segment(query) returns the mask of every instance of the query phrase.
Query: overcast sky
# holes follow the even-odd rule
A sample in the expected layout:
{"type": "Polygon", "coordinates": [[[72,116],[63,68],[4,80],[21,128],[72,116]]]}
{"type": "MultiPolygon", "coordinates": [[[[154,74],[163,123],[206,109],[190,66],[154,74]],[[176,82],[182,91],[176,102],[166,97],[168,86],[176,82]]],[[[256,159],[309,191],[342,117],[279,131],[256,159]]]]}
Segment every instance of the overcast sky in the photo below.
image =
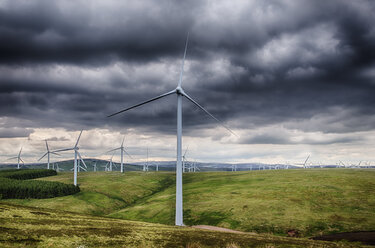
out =
{"type": "Polygon", "coordinates": [[[190,147],[187,157],[200,161],[233,162],[300,163],[311,153],[311,161],[336,164],[339,160],[349,163],[357,163],[362,160],[375,161],[375,1],[328,0],[314,1],[309,0],[207,1],[30,1],[0,0],[0,161],[14,155],[23,147],[25,162],[33,162],[44,153],[44,139],[48,139],[52,149],[73,146],[80,130],[84,130],[81,142],[82,154],[86,157],[106,157],[102,152],[120,145],[123,135],[129,152],[134,155],[133,161],[144,160],[149,146],[151,159],[175,160],[176,134],[176,95],[171,96],[111,118],[107,115],[173,89],[177,86],[187,31],[190,35],[182,87],[186,92],[236,133],[239,137],[233,135],[188,101],[183,101],[183,148],[190,147]]]}

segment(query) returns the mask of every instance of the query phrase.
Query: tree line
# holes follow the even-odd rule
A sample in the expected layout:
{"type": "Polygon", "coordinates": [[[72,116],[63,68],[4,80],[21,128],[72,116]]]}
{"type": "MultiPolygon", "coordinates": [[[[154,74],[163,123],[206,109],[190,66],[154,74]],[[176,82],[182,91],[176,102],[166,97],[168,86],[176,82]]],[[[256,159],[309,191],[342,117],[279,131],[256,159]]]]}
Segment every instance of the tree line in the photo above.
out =
{"type": "Polygon", "coordinates": [[[16,199],[35,198],[40,199],[45,198],[49,198],[74,194],[79,192],[80,190],[79,186],[75,186],[72,184],[67,184],[59,182],[55,182],[36,180],[28,180],[31,179],[49,176],[57,175],[56,171],[52,170],[42,169],[38,169],[34,170],[30,169],[23,170],[6,170],[0,171],[0,198],[7,199],[16,199]]]}

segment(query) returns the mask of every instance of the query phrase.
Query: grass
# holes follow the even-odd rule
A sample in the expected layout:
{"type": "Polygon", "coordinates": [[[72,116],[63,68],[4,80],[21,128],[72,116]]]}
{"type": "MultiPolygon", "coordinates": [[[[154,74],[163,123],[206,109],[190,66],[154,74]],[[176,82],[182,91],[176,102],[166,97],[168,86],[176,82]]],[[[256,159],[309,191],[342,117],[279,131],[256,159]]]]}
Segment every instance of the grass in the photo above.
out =
{"type": "MultiPolygon", "coordinates": [[[[356,231],[375,230],[375,171],[363,169],[312,169],[308,170],[271,170],[263,171],[184,173],[184,223],[188,225],[206,224],[250,232],[275,234],[285,236],[288,230],[295,230],[305,237],[334,233],[356,231]]],[[[173,225],[175,208],[175,174],[168,172],[130,172],[123,175],[117,172],[107,173],[99,172],[97,173],[79,173],[79,180],[81,192],[75,195],[51,199],[9,200],[4,201],[29,206],[51,208],[125,219],[173,225]]],[[[57,176],[41,179],[65,182],[70,183],[72,179],[72,173],[62,173],[57,176]]]]}
{"type": "Polygon", "coordinates": [[[214,247],[237,248],[253,247],[271,248],[282,247],[286,248],[299,247],[319,247],[323,248],[338,247],[363,247],[359,244],[350,244],[346,242],[335,243],[296,238],[289,238],[266,235],[230,233],[201,230],[185,227],[175,227],[158,224],[121,220],[87,215],[57,210],[51,210],[0,203],[0,247],[7,247],[128,247],[182,247],[197,248],[214,247]]]}

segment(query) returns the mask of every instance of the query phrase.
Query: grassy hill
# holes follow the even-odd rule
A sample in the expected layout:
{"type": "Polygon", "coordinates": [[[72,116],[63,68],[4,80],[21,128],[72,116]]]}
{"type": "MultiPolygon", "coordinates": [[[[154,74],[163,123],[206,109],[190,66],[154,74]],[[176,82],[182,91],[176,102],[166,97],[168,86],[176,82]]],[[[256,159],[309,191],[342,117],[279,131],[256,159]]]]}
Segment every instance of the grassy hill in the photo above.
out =
{"type": "Polygon", "coordinates": [[[255,247],[319,247],[324,248],[362,247],[358,244],[351,244],[344,242],[335,243],[296,238],[288,238],[265,235],[219,232],[182,227],[176,227],[150,223],[138,222],[92,216],[56,210],[51,210],[0,203],[0,217],[1,221],[0,232],[0,247],[7,247],[120,247],[186,247],[193,248],[216,247],[236,248],[255,247]]]}
{"type": "MultiPolygon", "coordinates": [[[[284,235],[290,230],[296,230],[303,236],[312,236],[349,231],[375,230],[375,171],[363,169],[311,169],[309,170],[277,170],[233,172],[187,173],[183,175],[184,187],[184,222],[188,225],[206,224],[229,228],[243,231],[284,235]]],[[[107,173],[102,172],[96,173],[89,172],[78,174],[81,192],[75,195],[51,199],[9,200],[5,201],[24,205],[72,211],[88,214],[103,215],[118,218],[168,224],[174,224],[175,184],[175,174],[170,172],[130,172],[123,175],[117,172],[107,173]]],[[[72,173],[63,173],[56,176],[42,179],[51,181],[72,182],[72,173]]]]}

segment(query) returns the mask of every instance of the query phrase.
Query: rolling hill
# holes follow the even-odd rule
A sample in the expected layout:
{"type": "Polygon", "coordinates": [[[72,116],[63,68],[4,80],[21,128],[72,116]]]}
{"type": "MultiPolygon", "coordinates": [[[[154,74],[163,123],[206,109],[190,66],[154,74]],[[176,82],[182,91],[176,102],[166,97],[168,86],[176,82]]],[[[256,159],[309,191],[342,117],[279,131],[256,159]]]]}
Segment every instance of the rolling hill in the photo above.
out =
{"type": "Polygon", "coordinates": [[[298,248],[309,247],[328,248],[363,247],[359,244],[339,243],[319,241],[297,238],[288,238],[269,235],[261,235],[250,233],[235,233],[211,231],[185,227],[177,227],[151,223],[130,221],[86,215],[58,210],[51,210],[0,203],[0,247],[110,247],[170,247],[203,248],[207,247],[234,248],[244,248],[248,247],[257,248],[271,247],[298,248]]]}
{"type": "MultiPolygon", "coordinates": [[[[311,169],[309,170],[276,170],[233,172],[215,172],[187,173],[183,175],[184,187],[184,222],[188,225],[196,225],[201,224],[218,226],[247,232],[268,233],[285,236],[289,230],[293,230],[305,237],[309,237],[324,234],[356,231],[375,230],[375,171],[368,169],[311,169]]],[[[80,193],[74,195],[50,199],[2,200],[5,202],[30,206],[70,211],[87,214],[173,225],[174,221],[175,187],[175,174],[171,172],[129,172],[122,175],[117,172],[86,172],[79,174],[80,193]]],[[[40,179],[72,183],[72,173],[61,173],[57,176],[40,179]]]]}

